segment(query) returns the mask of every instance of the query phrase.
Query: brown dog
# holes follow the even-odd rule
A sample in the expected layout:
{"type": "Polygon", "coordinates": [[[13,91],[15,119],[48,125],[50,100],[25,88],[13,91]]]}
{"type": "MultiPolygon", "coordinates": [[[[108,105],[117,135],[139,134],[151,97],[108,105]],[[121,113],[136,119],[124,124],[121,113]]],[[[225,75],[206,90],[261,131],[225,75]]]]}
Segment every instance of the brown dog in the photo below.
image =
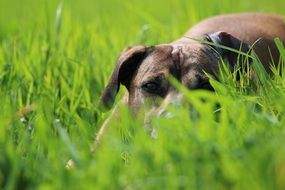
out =
{"type": "MultiPolygon", "coordinates": [[[[142,45],[129,48],[124,51],[119,58],[110,80],[102,96],[102,102],[105,107],[111,108],[121,83],[127,88],[128,92],[127,102],[131,110],[136,114],[142,105],[148,105],[152,108],[159,107],[157,99],[172,100],[180,96],[178,92],[168,82],[167,77],[171,75],[189,89],[204,89],[213,90],[205,73],[208,73],[214,77],[218,74],[220,59],[227,60],[231,70],[240,63],[239,58],[239,53],[229,50],[228,48],[243,52],[245,54],[249,53],[251,47],[268,72],[270,69],[270,64],[278,64],[279,60],[279,53],[274,42],[274,38],[278,37],[285,43],[285,25],[282,17],[267,14],[257,13],[243,13],[241,14],[233,14],[214,17],[205,20],[192,27],[183,37],[171,43],[147,47],[142,45]],[[222,45],[228,47],[223,49],[222,45]],[[193,39],[199,39],[198,41],[193,39]]],[[[97,140],[105,129],[106,125],[103,126],[99,133],[97,140]]]]}

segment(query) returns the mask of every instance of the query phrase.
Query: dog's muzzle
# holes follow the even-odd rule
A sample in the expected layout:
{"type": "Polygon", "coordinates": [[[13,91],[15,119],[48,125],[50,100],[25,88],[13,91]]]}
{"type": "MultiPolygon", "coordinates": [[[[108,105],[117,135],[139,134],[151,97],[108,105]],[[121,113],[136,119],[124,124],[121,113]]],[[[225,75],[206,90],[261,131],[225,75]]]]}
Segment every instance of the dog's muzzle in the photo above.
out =
{"type": "Polygon", "coordinates": [[[171,119],[175,117],[175,114],[171,112],[167,109],[169,106],[173,106],[177,107],[181,106],[181,103],[183,98],[183,94],[176,92],[166,96],[166,97],[162,103],[159,107],[153,108],[148,112],[145,115],[144,123],[144,127],[150,134],[152,138],[156,139],[158,136],[157,132],[155,128],[152,124],[152,119],[155,117],[163,117],[167,119],[171,119]]]}

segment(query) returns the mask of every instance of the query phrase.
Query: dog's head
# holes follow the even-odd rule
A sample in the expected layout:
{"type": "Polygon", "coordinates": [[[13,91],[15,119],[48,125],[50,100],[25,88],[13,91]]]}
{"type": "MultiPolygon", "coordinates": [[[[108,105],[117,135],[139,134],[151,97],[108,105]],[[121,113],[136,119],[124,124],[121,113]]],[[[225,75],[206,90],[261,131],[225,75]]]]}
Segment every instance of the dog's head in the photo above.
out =
{"type": "Polygon", "coordinates": [[[215,33],[203,36],[201,40],[210,42],[212,44],[195,41],[194,40],[190,43],[179,43],[160,45],[150,47],[140,46],[136,46],[128,48],[121,54],[108,84],[103,93],[101,100],[104,106],[108,108],[112,106],[113,102],[121,84],[127,88],[129,94],[128,99],[129,106],[133,112],[137,112],[142,105],[148,105],[152,107],[158,107],[163,99],[171,100],[178,96],[178,92],[171,85],[167,79],[170,75],[174,77],[189,89],[200,89],[213,90],[209,82],[208,74],[216,77],[219,70],[219,63],[221,59],[227,60],[232,71],[237,63],[239,53],[227,49],[229,48],[248,53],[249,49],[248,45],[243,43],[238,39],[231,35],[225,32],[217,32],[215,33]],[[224,49],[222,46],[229,47],[224,49]]]}

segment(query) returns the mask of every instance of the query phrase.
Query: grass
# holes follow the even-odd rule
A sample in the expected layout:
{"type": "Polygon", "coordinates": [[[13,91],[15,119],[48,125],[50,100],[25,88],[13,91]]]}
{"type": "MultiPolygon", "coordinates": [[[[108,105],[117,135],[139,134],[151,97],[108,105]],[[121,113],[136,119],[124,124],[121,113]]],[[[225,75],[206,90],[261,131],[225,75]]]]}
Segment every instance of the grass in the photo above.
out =
{"type": "MultiPolygon", "coordinates": [[[[174,118],[153,118],[152,125],[157,131],[157,138],[153,139],[142,125],[141,120],[130,117],[126,107],[121,106],[121,116],[111,121],[111,125],[102,142],[94,154],[90,152],[94,137],[100,126],[109,113],[104,113],[97,107],[99,98],[115,63],[116,58],[120,51],[128,45],[143,43],[149,45],[168,42],[182,35],[191,25],[208,16],[231,12],[252,11],[283,13],[284,1],[247,0],[233,1],[228,0],[203,2],[196,0],[140,1],[96,0],[70,1],[42,0],[9,1],[4,0],[0,1],[0,112],[0,188],[7,189],[259,189],[285,189],[285,183],[285,120],[283,116],[285,112],[285,80],[277,74],[282,68],[274,68],[274,77],[267,75],[257,61],[252,65],[257,74],[256,80],[250,81],[244,75],[241,85],[237,86],[232,76],[226,72],[221,76],[221,82],[211,81],[217,93],[198,91],[188,91],[177,85],[185,93],[186,101],[192,106],[189,113],[189,106],[168,107],[174,118]],[[71,158],[77,163],[72,170],[67,170],[64,165],[71,158]],[[19,115],[19,110],[30,107],[34,109],[24,115],[19,115]]],[[[276,40],[279,49],[285,60],[285,50],[282,44],[276,40]]]]}

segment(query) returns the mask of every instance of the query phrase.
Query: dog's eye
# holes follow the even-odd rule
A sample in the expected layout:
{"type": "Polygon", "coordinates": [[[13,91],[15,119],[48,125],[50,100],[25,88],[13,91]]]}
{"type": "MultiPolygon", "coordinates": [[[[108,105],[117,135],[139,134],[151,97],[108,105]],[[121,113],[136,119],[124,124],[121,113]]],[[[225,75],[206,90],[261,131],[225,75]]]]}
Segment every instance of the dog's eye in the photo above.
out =
{"type": "Polygon", "coordinates": [[[159,85],[157,83],[153,82],[149,82],[145,84],[142,86],[142,89],[150,93],[154,93],[159,89],[159,85]]]}
{"type": "Polygon", "coordinates": [[[164,90],[163,89],[158,83],[154,82],[148,82],[144,84],[143,83],[142,88],[143,90],[151,94],[162,95],[164,90]]]}

